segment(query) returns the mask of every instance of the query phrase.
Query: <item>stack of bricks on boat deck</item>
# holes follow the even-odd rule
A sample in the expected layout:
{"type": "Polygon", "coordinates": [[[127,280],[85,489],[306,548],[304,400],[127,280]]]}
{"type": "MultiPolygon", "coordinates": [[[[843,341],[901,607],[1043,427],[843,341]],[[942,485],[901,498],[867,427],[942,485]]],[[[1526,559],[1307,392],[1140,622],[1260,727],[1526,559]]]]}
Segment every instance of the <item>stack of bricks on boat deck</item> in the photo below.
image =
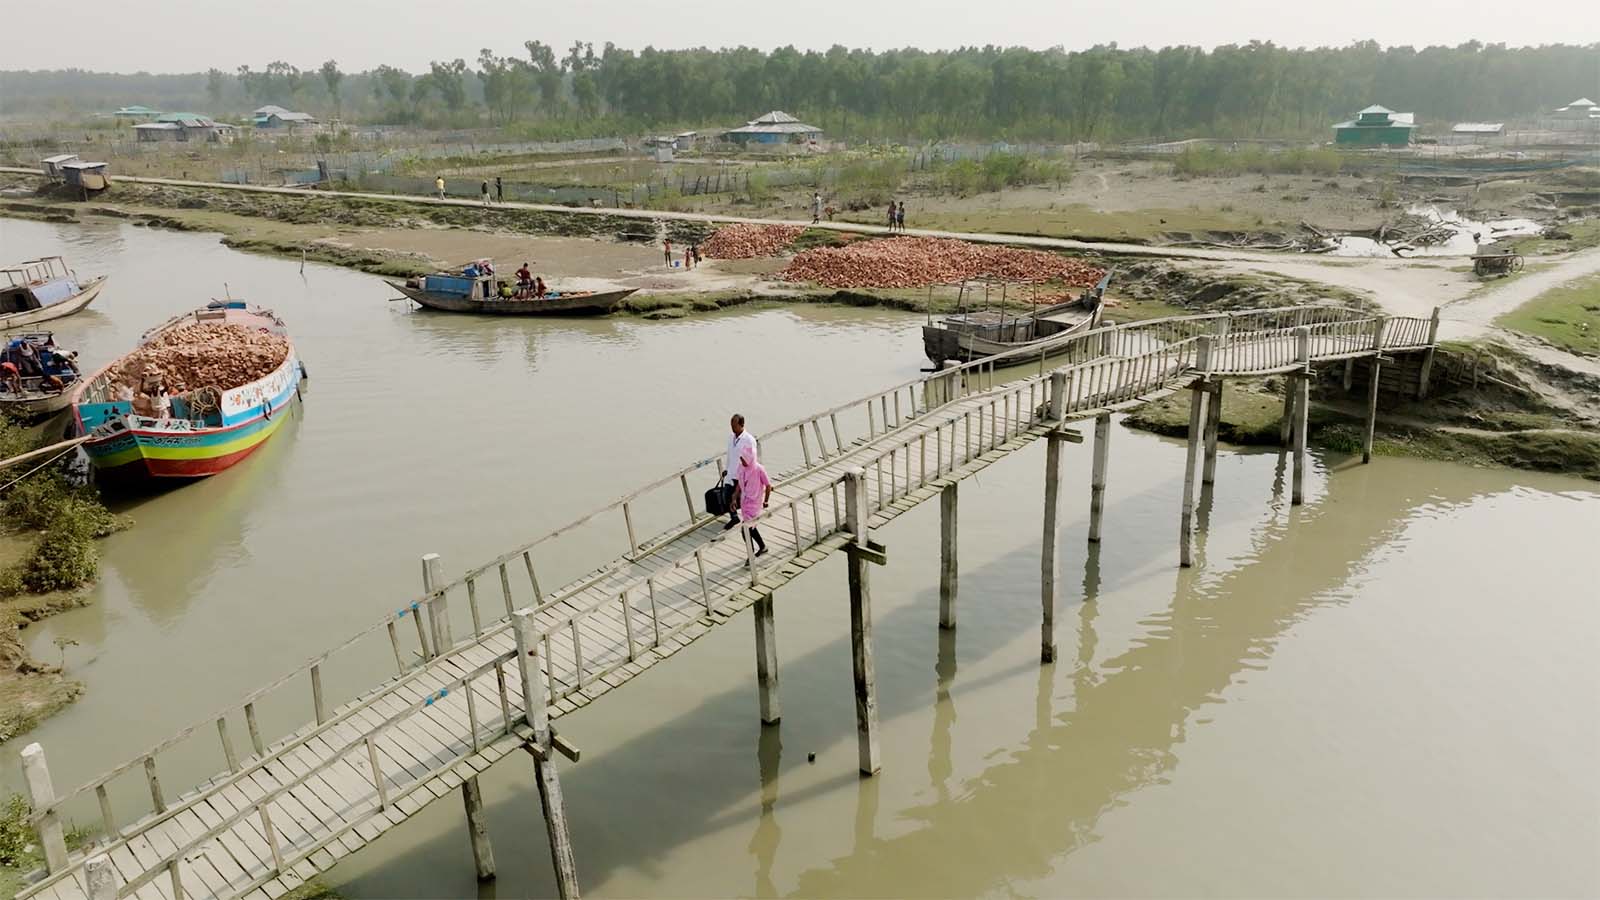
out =
{"type": "Polygon", "coordinates": [[[851,243],[841,247],[821,247],[800,252],[780,274],[788,281],[809,281],[836,288],[901,288],[950,283],[984,277],[1027,283],[1056,282],[1071,287],[1090,287],[1106,273],[1104,269],[1050,252],[977,244],[951,239],[910,237],[898,237],[851,243]]]}
{"type": "Polygon", "coordinates": [[[225,390],[245,384],[268,375],[282,364],[288,353],[288,341],[281,336],[232,324],[205,323],[181,327],[164,333],[131,354],[109,373],[111,383],[140,393],[152,379],[159,378],[163,390],[178,392],[212,386],[225,390]]]}

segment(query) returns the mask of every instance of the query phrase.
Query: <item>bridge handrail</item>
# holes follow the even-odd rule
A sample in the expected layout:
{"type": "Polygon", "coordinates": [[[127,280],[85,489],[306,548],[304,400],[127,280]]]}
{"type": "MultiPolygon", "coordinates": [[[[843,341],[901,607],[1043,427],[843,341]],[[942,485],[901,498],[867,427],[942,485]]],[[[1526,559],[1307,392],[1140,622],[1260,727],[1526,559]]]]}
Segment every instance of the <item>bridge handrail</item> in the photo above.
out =
{"type": "MultiPolygon", "coordinates": [[[[872,403],[886,404],[888,397],[906,389],[939,381],[952,385],[958,377],[969,385],[975,380],[993,385],[995,370],[1011,362],[1041,359],[1041,372],[1044,358],[1102,347],[1111,348],[1143,338],[1183,355],[1200,334],[1217,334],[1216,323],[1227,322],[1226,330],[1233,331],[1233,323],[1276,323],[1274,331],[1306,324],[1371,322],[1386,317],[1343,307],[1318,304],[1165,317],[1108,325],[961,364],[915,378],[783,425],[762,436],[764,441],[797,430],[804,446],[804,425],[860,407],[869,408],[869,436],[876,436],[870,425],[872,403]]],[[[432,600],[465,585],[471,594],[475,579],[522,556],[542,544],[679,479],[720,458],[713,456],[698,460],[577,519],[423,595],[273,681],[124,762],[66,792],[31,817],[35,822],[91,790],[103,788],[108,782],[188,738],[204,727],[242,709],[254,722],[250,706],[304,674],[311,673],[315,690],[320,692],[316,670],[325,661],[377,631],[388,629],[399,664],[401,655],[395,628],[408,614],[415,619],[423,658],[430,656],[421,620],[422,608],[432,600]]],[[[1388,317],[1383,347],[1428,347],[1428,318],[1388,317]]],[[[576,590],[569,589],[536,604],[541,609],[563,600],[576,590]]],[[[471,641],[477,642],[504,629],[493,626],[476,631],[471,641]]],[[[580,580],[580,585],[616,570],[613,563],[580,580]]],[[[949,394],[941,403],[929,405],[924,397],[922,416],[955,398],[949,394]]],[[[835,454],[846,450],[836,431],[835,454]]],[[[402,662],[397,678],[404,680],[409,673],[402,662]]],[[[910,418],[918,417],[915,392],[910,418]]],[[[691,527],[705,518],[698,516],[686,524],[691,527]]],[[[1093,359],[1066,367],[1092,365],[1093,359]]]]}

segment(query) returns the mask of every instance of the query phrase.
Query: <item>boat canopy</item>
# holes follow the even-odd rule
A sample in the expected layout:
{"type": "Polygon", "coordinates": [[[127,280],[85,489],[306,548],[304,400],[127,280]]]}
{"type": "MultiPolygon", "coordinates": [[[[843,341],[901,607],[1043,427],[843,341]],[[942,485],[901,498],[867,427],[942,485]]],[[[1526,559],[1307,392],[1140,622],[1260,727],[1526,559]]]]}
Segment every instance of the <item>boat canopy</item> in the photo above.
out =
{"type": "Polygon", "coordinates": [[[62,257],[52,256],[0,268],[0,279],[4,280],[0,287],[29,287],[71,277],[71,273],[62,257]]]}

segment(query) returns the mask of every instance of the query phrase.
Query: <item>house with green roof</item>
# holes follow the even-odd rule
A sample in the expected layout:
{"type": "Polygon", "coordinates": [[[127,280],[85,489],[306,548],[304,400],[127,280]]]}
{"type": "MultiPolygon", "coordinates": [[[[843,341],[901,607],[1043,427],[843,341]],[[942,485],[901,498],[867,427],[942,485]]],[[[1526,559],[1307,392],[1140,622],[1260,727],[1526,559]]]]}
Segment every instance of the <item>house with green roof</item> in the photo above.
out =
{"type": "Polygon", "coordinates": [[[1335,144],[1341,146],[1409,146],[1416,126],[1414,113],[1399,113],[1379,105],[1372,105],[1360,111],[1355,119],[1334,124],[1335,144]]]}

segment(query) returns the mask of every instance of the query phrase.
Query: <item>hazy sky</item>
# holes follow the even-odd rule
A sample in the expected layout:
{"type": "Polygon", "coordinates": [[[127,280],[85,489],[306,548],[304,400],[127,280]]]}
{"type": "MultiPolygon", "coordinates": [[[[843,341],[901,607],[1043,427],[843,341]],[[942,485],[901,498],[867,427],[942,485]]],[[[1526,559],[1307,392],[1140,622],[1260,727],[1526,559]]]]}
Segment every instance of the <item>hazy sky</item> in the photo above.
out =
{"type": "Polygon", "coordinates": [[[1408,0],[1081,0],[827,0],[781,3],[765,0],[570,0],[530,3],[517,0],[460,0],[422,3],[415,0],[253,0],[221,4],[211,0],[76,0],[70,5],[9,0],[1,18],[9,35],[54,35],[51,39],[7,41],[0,69],[77,68],[105,71],[196,71],[215,66],[230,72],[244,62],[258,68],[277,58],[307,69],[333,57],[349,72],[385,63],[416,71],[432,59],[475,58],[480,47],[521,55],[524,40],[539,39],[563,49],[578,39],[633,48],[748,45],[768,49],[786,44],[821,49],[830,46],[948,48],[968,44],[1083,47],[1113,41],[1122,46],[1241,43],[1257,38],[1288,46],[1337,45],[1370,38],[1386,45],[1457,44],[1471,39],[1515,45],[1600,42],[1600,4],[1592,0],[1455,0],[1449,3],[1408,0]]]}

